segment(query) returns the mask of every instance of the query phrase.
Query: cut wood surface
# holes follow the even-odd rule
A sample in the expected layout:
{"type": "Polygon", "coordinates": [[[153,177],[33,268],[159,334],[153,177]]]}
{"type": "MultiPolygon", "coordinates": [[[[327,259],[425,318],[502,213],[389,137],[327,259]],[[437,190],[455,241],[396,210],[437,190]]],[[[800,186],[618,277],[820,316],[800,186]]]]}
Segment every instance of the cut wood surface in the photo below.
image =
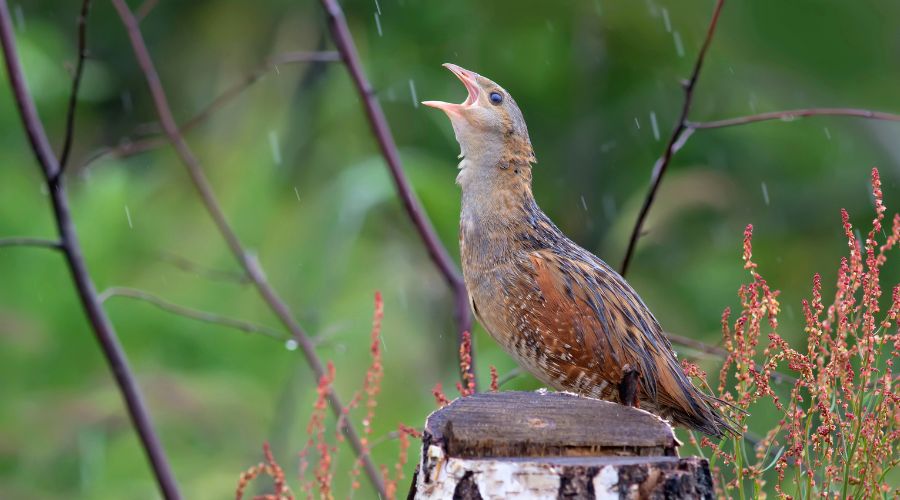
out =
{"type": "Polygon", "coordinates": [[[586,398],[566,393],[498,392],[494,393],[478,393],[469,397],[457,399],[447,406],[433,413],[427,420],[425,434],[433,442],[441,442],[448,455],[456,457],[513,457],[635,455],[654,456],[675,456],[676,440],[670,425],[652,413],[610,402],[586,398]]]}
{"type": "Polygon", "coordinates": [[[532,392],[505,392],[501,393],[480,393],[456,400],[428,417],[424,430],[420,463],[408,498],[435,499],[565,498],[570,499],[695,499],[713,498],[713,484],[706,460],[694,457],[677,458],[677,441],[670,425],[659,417],[638,409],[564,393],[532,392]]]}

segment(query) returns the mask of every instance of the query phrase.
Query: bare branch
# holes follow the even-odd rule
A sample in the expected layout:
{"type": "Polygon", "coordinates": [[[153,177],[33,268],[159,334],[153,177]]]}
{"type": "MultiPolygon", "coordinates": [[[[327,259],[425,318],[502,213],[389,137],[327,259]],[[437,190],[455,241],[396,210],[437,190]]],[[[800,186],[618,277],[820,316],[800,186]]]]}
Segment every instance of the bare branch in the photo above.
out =
{"type": "Polygon", "coordinates": [[[80,300],[110,369],[123,396],[130,417],[149,459],[162,495],[167,499],[181,499],[170,465],[153,426],[139,389],[115,330],[98,299],[95,286],[88,271],[71,215],[66,189],[61,181],[59,163],[53,152],[25,80],[18,56],[10,14],[6,0],[0,0],[0,36],[7,73],[17,107],[32,149],[44,175],[53,208],[61,245],[80,300]]]}
{"type": "Polygon", "coordinates": [[[70,94],[66,119],[65,137],[59,160],[60,172],[64,172],[70,153],[73,139],[75,114],[77,106],[77,99],[87,53],[86,42],[86,37],[87,19],[90,8],[91,0],[83,0],[81,11],[78,18],[78,49],[77,60],[70,94]]]}
{"type": "Polygon", "coordinates": [[[692,338],[669,332],[664,332],[665,335],[672,343],[693,349],[700,352],[721,358],[727,357],[728,353],[724,348],[702,342],[692,338]]]}
{"type": "Polygon", "coordinates": [[[11,237],[9,238],[0,238],[0,248],[5,247],[23,246],[28,247],[48,248],[58,250],[62,249],[61,241],[38,238],[26,237],[11,237]]]}
{"type": "MultiPolygon", "coordinates": [[[[175,121],[157,72],[140,30],[138,22],[124,0],[111,0],[127,31],[135,56],[147,82],[162,128],[185,167],[200,198],[233,255],[249,276],[261,296],[297,342],[317,380],[321,380],[326,374],[323,364],[315,351],[314,343],[297,321],[288,307],[269,283],[255,256],[246,251],[225,217],[199,161],[188,146],[175,121]]],[[[362,462],[373,487],[384,497],[386,492],[382,476],[363,445],[355,429],[345,418],[341,429],[357,456],[362,462]]],[[[329,404],[335,416],[339,419],[344,413],[345,407],[333,389],[328,395],[329,404]]]]}
{"type": "Polygon", "coordinates": [[[236,283],[242,285],[250,283],[250,279],[244,272],[218,269],[197,263],[191,260],[181,256],[169,253],[163,253],[159,255],[161,260],[168,263],[185,272],[191,273],[212,280],[236,283]]]}
{"type": "MultiPolygon", "coordinates": [[[[299,52],[288,52],[276,55],[270,58],[262,65],[225,90],[204,108],[179,127],[179,133],[184,134],[199,125],[273,70],[278,65],[309,63],[339,62],[340,58],[337,52],[331,51],[309,52],[301,51],[299,52]]],[[[83,168],[104,157],[123,158],[132,156],[167,145],[167,141],[164,137],[156,136],[151,136],[132,141],[124,141],[118,146],[102,148],[88,156],[81,164],[79,168],[83,168]]]]}
{"type": "Polygon", "coordinates": [[[279,65],[318,62],[340,62],[339,54],[333,51],[311,52],[300,51],[278,54],[268,59],[266,63],[247,75],[240,81],[234,84],[224,91],[202,110],[180,127],[180,132],[183,134],[192,129],[207,119],[214,113],[270,72],[279,65]]]}
{"type": "MultiPolygon", "coordinates": [[[[389,169],[405,210],[412,221],[424,244],[431,259],[442,275],[452,291],[455,303],[454,313],[458,331],[457,341],[460,346],[463,341],[463,333],[471,330],[471,319],[468,295],[461,274],[438,237],[432,224],[417,198],[403,169],[399,153],[383,111],[372,87],[365,74],[343,12],[338,0],[320,0],[328,16],[328,22],[333,40],[348,70],[359,95],[362,100],[371,129],[389,169]]],[[[474,358],[469,368],[472,380],[476,380],[474,358]]],[[[464,384],[467,375],[461,374],[464,384]]]]}
{"type": "MultiPolygon", "coordinates": [[[[697,351],[724,359],[729,355],[728,351],[721,347],[712,345],[687,337],[669,332],[664,332],[669,341],[675,344],[681,345],[697,351]]],[[[774,371],[770,373],[771,378],[777,382],[786,382],[792,385],[797,381],[794,377],[774,371]]],[[[754,369],[761,371],[764,369],[763,365],[754,362],[754,369]]]]}
{"type": "Polygon", "coordinates": [[[147,302],[167,312],[199,321],[220,325],[249,333],[261,334],[283,342],[288,337],[282,332],[266,326],[205,311],[175,304],[149,292],[129,287],[110,287],[98,296],[102,304],[112,297],[124,297],[147,302]]]}
{"type": "Polygon", "coordinates": [[[136,12],[136,17],[139,23],[143,21],[146,17],[158,4],[159,0],[145,0],[138,8],[136,12]]]}
{"type": "Polygon", "coordinates": [[[787,122],[801,118],[817,116],[832,116],[855,117],[875,120],[900,121],[900,114],[896,114],[872,110],[852,108],[806,108],[800,109],[777,111],[712,121],[700,122],[687,122],[686,126],[690,129],[707,129],[722,128],[766,121],[778,120],[787,122]]]}
{"type": "Polygon", "coordinates": [[[676,144],[683,143],[682,136],[688,128],[687,121],[693,100],[695,88],[707,53],[713,39],[721,11],[725,0],[717,0],[713,12],[707,31],[706,37],[697,56],[691,76],[684,84],[685,95],[681,112],[663,154],[655,163],[651,178],[650,188],[646,196],[632,231],[627,249],[620,270],[620,275],[625,276],[642,232],[643,225],[655,198],[662,179],[676,150],[676,144]]]}
{"type": "Polygon", "coordinates": [[[506,374],[499,378],[498,383],[498,387],[502,387],[509,382],[513,380],[519,376],[525,374],[525,371],[521,367],[517,366],[516,367],[507,372],[506,374]]]}

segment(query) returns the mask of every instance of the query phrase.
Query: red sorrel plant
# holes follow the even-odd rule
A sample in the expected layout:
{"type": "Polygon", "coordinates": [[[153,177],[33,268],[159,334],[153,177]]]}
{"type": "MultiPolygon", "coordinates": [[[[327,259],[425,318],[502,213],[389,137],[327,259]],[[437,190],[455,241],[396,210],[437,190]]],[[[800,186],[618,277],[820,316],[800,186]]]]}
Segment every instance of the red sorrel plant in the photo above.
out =
{"type": "MultiPolygon", "coordinates": [[[[765,496],[764,487],[769,480],[780,498],[894,498],[900,495],[895,469],[900,459],[900,379],[894,373],[894,364],[900,355],[900,330],[896,324],[900,306],[900,285],[894,285],[889,307],[882,315],[880,273],[889,252],[900,240],[900,214],[894,216],[890,233],[883,230],[885,208],[877,168],[871,173],[876,214],[870,231],[862,242],[854,232],[847,212],[842,210],[843,229],[848,240],[849,255],[840,260],[833,303],[824,305],[821,275],[814,275],[811,298],[801,301],[805,322],[805,345],[794,348],[778,333],[779,293],[771,289],[752,260],[752,225],[745,230],[743,260],[752,280],[738,289],[742,308],[732,324],[729,308],[722,315],[723,343],[728,355],[719,375],[718,395],[733,407],[723,406],[723,410],[746,431],[749,425],[758,423],[752,412],[764,418],[771,406],[780,418],[754,445],[746,438],[726,438],[717,444],[704,437],[697,450],[708,451],[720,495],[740,498],[765,496]],[[778,369],[787,368],[796,379],[786,395],[779,396],[773,388],[773,376],[778,369]],[[760,338],[768,344],[759,352],[760,338]]],[[[687,363],[687,372],[705,381],[705,374],[687,363]]]]}
{"type": "MultiPolygon", "coordinates": [[[[321,499],[334,499],[334,460],[338,451],[338,443],[343,442],[344,437],[340,430],[342,424],[364,400],[365,414],[362,420],[363,434],[360,439],[365,454],[369,454],[372,443],[372,423],[376,413],[383,375],[381,343],[381,324],[383,316],[383,303],[380,293],[375,294],[375,309],[370,339],[371,362],[364,379],[362,389],[355,394],[336,423],[333,438],[329,440],[326,431],[328,398],[332,391],[335,378],[335,368],[332,362],[328,362],[326,374],[318,381],[317,396],[306,430],[308,438],[306,445],[299,453],[298,474],[304,496],[312,499],[316,490],[321,499]],[[315,454],[311,480],[307,475],[311,464],[310,455],[314,450],[315,454]]],[[[264,453],[266,460],[242,473],[236,491],[236,498],[240,500],[251,481],[263,473],[274,479],[274,493],[255,497],[266,500],[293,500],[293,495],[287,485],[283,471],[272,456],[269,446],[264,444],[264,453]]],[[[400,424],[395,434],[399,442],[399,456],[394,465],[394,474],[392,478],[388,466],[382,465],[381,471],[388,499],[396,498],[399,483],[404,479],[403,469],[406,464],[410,437],[420,437],[419,430],[400,424]]],[[[338,484],[350,484],[351,493],[360,487],[359,478],[362,461],[358,456],[350,472],[349,481],[339,481],[338,484]]]]}

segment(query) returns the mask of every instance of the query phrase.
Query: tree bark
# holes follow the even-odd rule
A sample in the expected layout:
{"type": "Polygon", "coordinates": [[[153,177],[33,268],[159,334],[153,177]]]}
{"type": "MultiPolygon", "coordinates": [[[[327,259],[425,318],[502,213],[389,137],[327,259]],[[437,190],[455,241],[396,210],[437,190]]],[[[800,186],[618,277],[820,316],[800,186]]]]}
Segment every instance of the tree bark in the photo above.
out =
{"type": "Polygon", "coordinates": [[[706,460],[695,457],[681,458],[677,456],[678,443],[668,423],[648,412],[614,403],[560,393],[505,392],[501,393],[482,393],[458,399],[428,417],[423,435],[421,460],[408,497],[418,499],[484,499],[517,498],[558,499],[713,499],[713,483],[706,460]]]}

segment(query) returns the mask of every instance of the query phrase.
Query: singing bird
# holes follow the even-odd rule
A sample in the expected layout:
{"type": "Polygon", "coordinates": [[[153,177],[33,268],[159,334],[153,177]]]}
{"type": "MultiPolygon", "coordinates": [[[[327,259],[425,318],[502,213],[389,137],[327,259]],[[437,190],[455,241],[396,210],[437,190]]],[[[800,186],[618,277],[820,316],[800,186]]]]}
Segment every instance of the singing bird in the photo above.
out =
{"type": "Polygon", "coordinates": [[[538,206],[532,194],[532,165],[537,162],[522,113],[508,92],[488,78],[450,63],[444,65],[462,81],[469,94],[462,104],[433,101],[422,102],[447,113],[461,149],[457,184],[461,185],[462,197],[459,237],[463,273],[474,315],[487,331],[524,368],[550,387],[587,396],[638,406],[688,428],[716,437],[736,430],[719,412],[716,399],[695,388],[683,371],[658,322],[634,289],[609,265],[565,236],[538,206]]]}

